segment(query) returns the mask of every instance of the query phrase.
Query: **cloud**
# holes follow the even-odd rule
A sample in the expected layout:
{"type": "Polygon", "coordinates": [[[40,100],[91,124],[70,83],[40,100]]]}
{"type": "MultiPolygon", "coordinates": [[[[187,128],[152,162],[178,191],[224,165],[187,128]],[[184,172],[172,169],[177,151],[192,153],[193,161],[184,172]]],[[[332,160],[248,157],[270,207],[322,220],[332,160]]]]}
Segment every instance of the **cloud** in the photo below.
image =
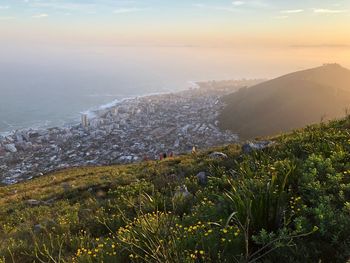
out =
{"type": "Polygon", "coordinates": [[[232,7],[218,6],[214,7],[215,10],[230,12],[234,12],[238,10],[237,9],[232,7]]]}
{"type": "Polygon", "coordinates": [[[290,10],[281,10],[280,13],[287,14],[301,13],[305,11],[302,9],[292,9],[290,10]]]}
{"type": "Polygon", "coordinates": [[[117,8],[119,9],[115,9],[113,12],[113,13],[118,14],[130,13],[137,12],[144,10],[146,9],[144,8],[117,8]]]}
{"type": "Polygon", "coordinates": [[[264,1],[260,0],[246,0],[244,1],[234,1],[229,5],[211,5],[202,3],[198,3],[192,4],[193,7],[200,8],[210,9],[215,10],[233,12],[245,10],[250,9],[262,9],[271,8],[270,4],[264,1]]]}
{"type": "Polygon", "coordinates": [[[290,17],[287,16],[277,16],[273,17],[273,19],[286,19],[290,17]]]}
{"type": "Polygon", "coordinates": [[[243,1],[235,1],[231,3],[235,6],[240,6],[245,4],[245,2],[243,1]]]}
{"type": "Polygon", "coordinates": [[[5,5],[7,6],[0,5],[0,10],[8,9],[11,7],[7,5],[5,5]]]}
{"type": "Polygon", "coordinates": [[[0,20],[13,20],[17,18],[13,16],[7,16],[5,17],[0,17],[0,20]]]}
{"type": "Polygon", "coordinates": [[[263,8],[271,8],[272,6],[271,4],[265,1],[259,0],[254,0],[250,1],[246,1],[246,4],[251,7],[254,8],[258,9],[263,8]]]}
{"type": "Polygon", "coordinates": [[[347,13],[348,11],[349,10],[339,9],[324,9],[318,8],[320,9],[314,9],[314,13],[323,14],[332,14],[347,13]]]}
{"type": "Polygon", "coordinates": [[[292,48],[335,48],[346,49],[350,48],[350,45],[348,44],[316,44],[302,45],[298,44],[300,45],[291,45],[292,48]]]}
{"type": "Polygon", "coordinates": [[[33,8],[39,8],[44,10],[51,9],[55,11],[58,11],[66,13],[76,12],[95,13],[103,9],[113,10],[116,8],[118,14],[118,9],[122,13],[131,11],[135,11],[136,9],[129,6],[137,2],[133,0],[104,0],[84,1],[86,2],[80,1],[76,1],[54,0],[47,1],[40,0],[30,1],[26,0],[29,6],[33,8]]]}
{"type": "MultiPolygon", "coordinates": [[[[76,13],[82,13],[90,15],[105,12],[112,12],[115,14],[123,14],[127,13],[138,12],[148,8],[138,8],[133,6],[138,2],[134,0],[98,0],[83,1],[51,0],[22,0],[26,2],[29,7],[33,8],[39,12],[46,13],[59,12],[64,15],[72,15],[76,13]]],[[[35,16],[37,18],[41,18],[45,16],[35,16]]]]}
{"type": "Polygon", "coordinates": [[[210,7],[206,5],[201,3],[195,3],[193,4],[192,5],[192,6],[197,8],[201,8],[210,7]]]}
{"type": "Polygon", "coordinates": [[[61,2],[32,2],[34,3],[30,3],[30,6],[37,8],[47,8],[59,10],[70,11],[78,11],[95,9],[97,5],[93,4],[85,3],[86,4],[80,3],[82,4],[76,3],[71,3],[65,2],[67,3],[61,2]]]}
{"type": "Polygon", "coordinates": [[[32,18],[45,18],[49,16],[49,15],[44,13],[42,14],[37,14],[32,16],[32,18]]]}

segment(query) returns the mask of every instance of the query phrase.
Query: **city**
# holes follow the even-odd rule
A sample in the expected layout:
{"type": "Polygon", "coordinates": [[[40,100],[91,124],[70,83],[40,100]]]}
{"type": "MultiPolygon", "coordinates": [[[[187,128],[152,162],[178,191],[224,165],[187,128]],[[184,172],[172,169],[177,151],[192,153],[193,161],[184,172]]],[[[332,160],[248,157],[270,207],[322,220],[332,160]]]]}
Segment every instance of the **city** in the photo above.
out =
{"type": "Polygon", "coordinates": [[[83,114],[81,123],[68,127],[59,127],[36,130],[31,129],[27,130],[16,131],[9,135],[0,137],[0,181],[4,184],[11,184],[37,177],[52,171],[73,167],[91,165],[90,166],[129,163],[147,160],[155,160],[161,158],[190,152],[195,147],[200,149],[232,143],[238,140],[237,135],[227,131],[221,131],[218,127],[217,116],[224,105],[220,97],[248,84],[253,84],[257,81],[234,81],[229,83],[223,82],[202,83],[200,88],[194,88],[179,92],[159,95],[154,95],[124,100],[112,107],[96,111],[89,115],[83,114]]]}

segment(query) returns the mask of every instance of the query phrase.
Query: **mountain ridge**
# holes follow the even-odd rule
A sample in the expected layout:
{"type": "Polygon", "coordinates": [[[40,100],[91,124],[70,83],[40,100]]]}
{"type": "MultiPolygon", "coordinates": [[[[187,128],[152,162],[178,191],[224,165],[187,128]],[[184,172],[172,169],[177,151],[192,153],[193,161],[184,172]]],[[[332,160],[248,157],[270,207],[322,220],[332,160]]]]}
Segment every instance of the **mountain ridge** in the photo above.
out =
{"type": "Polygon", "coordinates": [[[285,132],[311,124],[316,123],[324,119],[331,119],[343,117],[348,106],[350,106],[350,71],[337,64],[325,64],[323,66],[287,74],[251,87],[242,89],[223,98],[226,105],[219,117],[220,127],[238,133],[241,138],[249,138],[285,132]]]}

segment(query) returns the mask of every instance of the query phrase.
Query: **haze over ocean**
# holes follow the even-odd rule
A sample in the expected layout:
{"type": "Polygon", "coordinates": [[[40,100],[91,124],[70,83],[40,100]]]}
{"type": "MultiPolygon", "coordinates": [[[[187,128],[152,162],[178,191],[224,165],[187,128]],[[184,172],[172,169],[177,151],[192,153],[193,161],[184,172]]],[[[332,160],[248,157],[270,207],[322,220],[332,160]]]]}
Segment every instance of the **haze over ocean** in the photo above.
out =
{"type": "Polygon", "coordinates": [[[350,5],[349,0],[288,0],[284,1],[270,0],[247,0],[239,1],[217,0],[181,0],[175,1],[129,0],[0,0],[0,132],[20,128],[45,124],[51,126],[78,119],[79,113],[117,99],[157,92],[172,91],[187,88],[187,81],[241,78],[264,78],[275,77],[285,73],[335,62],[350,68],[350,35],[345,33],[349,31],[350,5]]]}
{"type": "Polygon", "coordinates": [[[82,47],[36,47],[13,47],[2,45],[0,53],[0,133],[15,129],[46,125],[53,126],[78,120],[80,112],[105,104],[117,99],[158,92],[166,92],[175,91],[189,87],[188,81],[251,78],[270,78],[288,72],[319,65],[325,62],[338,62],[348,66],[345,62],[349,57],[349,51],[347,47],[332,48],[332,58],[324,57],[318,55],[323,47],[297,47],[285,49],[234,49],[218,47],[193,47],[159,46],[82,47]]]}

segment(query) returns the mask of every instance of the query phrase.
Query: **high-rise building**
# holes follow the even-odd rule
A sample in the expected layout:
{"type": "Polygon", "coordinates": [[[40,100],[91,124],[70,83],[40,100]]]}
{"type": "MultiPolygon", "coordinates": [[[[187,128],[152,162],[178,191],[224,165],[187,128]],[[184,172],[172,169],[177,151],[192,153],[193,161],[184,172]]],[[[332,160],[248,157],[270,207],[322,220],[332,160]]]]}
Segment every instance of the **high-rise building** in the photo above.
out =
{"type": "Polygon", "coordinates": [[[114,107],[112,110],[112,114],[115,116],[118,115],[119,109],[118,111],[118,107],[114,107]]]}
{"type": "Polygon", "coordinates": [[[81,118],[82,127],[87,128],[89,125],[88,118],[87,114],[83,114],[82,113],[81,118]]]}

